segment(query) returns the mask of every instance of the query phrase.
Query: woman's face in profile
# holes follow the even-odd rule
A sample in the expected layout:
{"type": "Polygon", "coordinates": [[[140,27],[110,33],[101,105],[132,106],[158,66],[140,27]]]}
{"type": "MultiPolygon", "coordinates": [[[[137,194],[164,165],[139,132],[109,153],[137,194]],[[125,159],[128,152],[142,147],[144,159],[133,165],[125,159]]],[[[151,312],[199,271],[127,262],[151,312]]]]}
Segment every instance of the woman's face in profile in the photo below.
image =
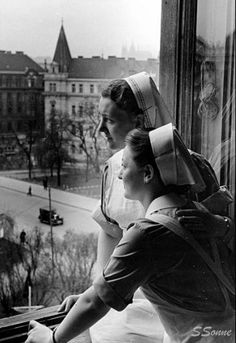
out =
{"type": "Polygon", "coordinates": [[[99,104],[99,111],[101,118],[101,120],[99,128],[99,132],[103,132],[107,139],[110,149],[121,149],[124,147],[125,143],[124,143],[127,133],[134,128],[135,128],[136,122],[135,118],[131,117],[127,112],[118,108],[114,101],[108,98],[101,97],[99,104]]]}
{"type": "Polygon", "coordinates": [[[128,199],[137,200],[141,200],[144,193],[144,189],[145,185],[144,180],[144,168],[137,165],[134,159],[134,154],[131,149],[127,146],[126,146],[123,153],[122,164],[121,169],[119,174],[119,178],[122,179],[124,187],[124,196],[128,199]]]}

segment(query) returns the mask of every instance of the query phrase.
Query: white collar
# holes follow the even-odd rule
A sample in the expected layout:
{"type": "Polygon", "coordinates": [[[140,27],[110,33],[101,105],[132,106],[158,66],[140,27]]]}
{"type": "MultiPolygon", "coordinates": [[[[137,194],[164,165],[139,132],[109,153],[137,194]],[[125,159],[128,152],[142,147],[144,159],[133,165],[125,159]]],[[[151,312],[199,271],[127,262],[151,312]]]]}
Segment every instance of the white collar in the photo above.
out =
{"type": "Polygon", "coordinates": [[[146,213],[145,217],[147,217],[154,212],[158,211],[158,210],[166,208],[179,207],[183,206],[186,202],[186,198],[182,197],[181,196],[174,193],[170,193],[165,195],[164,195],[157,198],[152,201],[147,210],[146,213]]]}

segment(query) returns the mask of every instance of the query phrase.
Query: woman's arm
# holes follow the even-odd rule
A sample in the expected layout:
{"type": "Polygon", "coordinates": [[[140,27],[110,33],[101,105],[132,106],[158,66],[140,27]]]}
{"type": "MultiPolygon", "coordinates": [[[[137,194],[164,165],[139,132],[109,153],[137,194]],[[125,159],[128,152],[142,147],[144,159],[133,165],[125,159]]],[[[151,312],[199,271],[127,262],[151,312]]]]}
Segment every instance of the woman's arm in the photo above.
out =
{"type": "MultiPolygon", "coordinates": [[[[57,343],[63,343],[67,342],[71,339],[80,334],[94,324],[106,314],[111,308],[105,305],[102,301],[97,295],[92,285],[88,290],[83,293],[67,315],[57,329],[54,336],[57,343]]],[[[29,333],[26,343],[53,343],[52,336],[52,331],[45,326],[44,326],[34,321],[29,324],[33,327],[32,328],[29,333]]]]}
{"type": "Polygon", "coordinates": [[[99,275],[101,274],[104,268],[113,252],[116,246],[119,242],[122,236],[122,231],[120,228],[120,237],[114,237],[108,234],[102,229],[101,229],[99,233],[98,239],[97,256],[97,273],[95,274],[99,275]]]}

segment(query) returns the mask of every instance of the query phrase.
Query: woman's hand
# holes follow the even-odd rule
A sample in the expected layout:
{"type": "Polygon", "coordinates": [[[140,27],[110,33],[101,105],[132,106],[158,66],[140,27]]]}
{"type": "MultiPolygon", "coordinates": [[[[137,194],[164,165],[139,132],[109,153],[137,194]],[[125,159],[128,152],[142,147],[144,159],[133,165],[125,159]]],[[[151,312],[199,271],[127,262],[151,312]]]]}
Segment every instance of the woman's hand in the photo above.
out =
{"type": "Polygon", "coordinates": [[[37,322],[32,320],[29,325],[30,326],[30,330],[28,333],[28,337],[25,343],[53,343],[52,334],[52,330],[51,330],[47,327],[37,322]]]}
{"type": "Polygon", "coordinates": [[[231,220],[225,217],[213,214],[206,209],[181,209],[176,212],[180,224],[184,226],[187,230],[194,231],[199,231],[199,233],[211,233],[212,237],[223,237],[227,234],[231,227],[231,220]]]}
{"type": "Polygon", "coordinates": [[[67,297],[66,297],[58,309],[58,312],[69,312],[70,310],[76,302],[79,299],[80,295],[71,295],[67,297]]]}

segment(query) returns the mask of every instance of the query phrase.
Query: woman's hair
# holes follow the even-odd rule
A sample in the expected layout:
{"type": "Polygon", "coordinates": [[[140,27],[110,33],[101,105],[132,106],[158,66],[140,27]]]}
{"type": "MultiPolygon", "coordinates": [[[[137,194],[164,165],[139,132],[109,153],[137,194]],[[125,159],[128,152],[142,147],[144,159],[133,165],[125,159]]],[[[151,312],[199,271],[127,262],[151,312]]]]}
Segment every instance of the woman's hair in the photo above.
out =
{"type": "Polygon", "coordinates": [[[138,106],[137,102],[133,93],[130,87],[126,81],[122,79],[118,79],[110,82],[108,86],[103,90],[101,95],[105,98],[109,98],[113,101],[114,101],[118,108],[127,112],[135,114],[135,115],[142,114],[143,112],[138,106]]]}
{"type": "Polygon", "coordinates": [[[147,164],[151,164],[155,170],[158,170],[153,154],[149,136],[149,131],[153,130],[152,129],[148,129],[144,130],[140,129],[134,129],[128,133],[125,140],[126,144],[131,150],[134,154],[134,159],[137,166],[141,167],[147,164]]]}
{"type": "MultiPolygon", "coordinates": [[[[142,167],[148,164],[152,165],[158,177],[159,181],[163,182],[159,171],[158,166],[155,161],[149,136],[149,131],[154,129],[134,129],[128,133],[125,140],[126,144],[131,150],[134,154],[134,160],[138,167],[142,167]]],[[[180,186],[174,185],[163,185],[164,190],[163,195],[171,192],[180,193],[180,194],[188,192],[190,187],[187,185],[180,186]]]]}

